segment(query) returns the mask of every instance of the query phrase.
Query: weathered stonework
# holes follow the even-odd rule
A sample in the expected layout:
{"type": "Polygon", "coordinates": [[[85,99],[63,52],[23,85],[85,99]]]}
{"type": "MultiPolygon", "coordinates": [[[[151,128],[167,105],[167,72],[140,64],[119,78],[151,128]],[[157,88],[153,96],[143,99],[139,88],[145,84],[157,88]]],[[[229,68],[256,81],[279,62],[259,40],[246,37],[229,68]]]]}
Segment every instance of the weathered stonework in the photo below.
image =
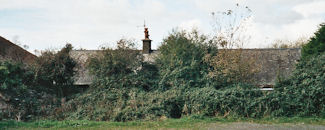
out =
{"type": "Polygon", "coordinates": [[[143,42],[143,48],[142,53],[145,54],[150,54],[152,52],[151,47],[151,40],[149,39],[144,39],[143,42]]]}
{"type": "Polygon", "coordinates": [[[156,50],[152,50],[151,53],[144,53],[142,54],[144,58],[144,61],[152,63],[154,63],[157,56],[158,56],[159,52],[159,51],[156,50]]]}
{"type": "Polygon", "coordinates": [[[94,55],[95,55],[100,51],[98,50],[75,50],[70,52],[70,56],[75,60],[77,61],[77,68],[76,66],[77,73],[75,77],[75,85],[90,85],[93,79],[93,76],[90,75],[89,71],[86,66],[87,64],[87,60],[94,55]]]}
{"type": "Polygon", "coordinates": [[[245,57],[254,57],[255,61],[255,62],[259,67],[259,71],[253,78],[255,79],[255,83],[259,85],[274,85],[278,79],[288,78],[292,73],[295,68],[295,64],[300,60],[301,54],[301,49],[297,48],[290,48],[288,49],[243,49],[242,54],[243,59],[245,59],[245,57]]]}

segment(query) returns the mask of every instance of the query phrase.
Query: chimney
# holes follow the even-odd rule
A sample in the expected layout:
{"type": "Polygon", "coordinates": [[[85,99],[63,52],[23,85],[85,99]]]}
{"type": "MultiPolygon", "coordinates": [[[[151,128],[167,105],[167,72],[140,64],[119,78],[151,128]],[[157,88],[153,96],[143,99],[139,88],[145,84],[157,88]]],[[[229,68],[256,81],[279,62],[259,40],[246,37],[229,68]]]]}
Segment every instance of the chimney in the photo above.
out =
{"type": "Polygon", "coordinates": [[[145,27],[145,32],[144,30],[145,35],[145,39],[141,40],[143,41],[143,46],[142,53],[145,54],[150,54],[152,52],[151,47],[151,41],[153,41],[149,39],[149,33],[148,28],[145,27]]]}

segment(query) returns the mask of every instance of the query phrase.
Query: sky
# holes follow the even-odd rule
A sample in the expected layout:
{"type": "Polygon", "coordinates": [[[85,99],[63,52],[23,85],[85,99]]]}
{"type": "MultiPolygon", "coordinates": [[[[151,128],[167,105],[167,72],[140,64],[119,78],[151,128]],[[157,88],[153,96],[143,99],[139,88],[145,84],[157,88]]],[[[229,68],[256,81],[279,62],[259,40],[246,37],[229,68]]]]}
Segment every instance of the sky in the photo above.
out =
{"type": "Polygon", "coordinates": [[[310,37],[318,29],[318,25],[325,21],[325,0],[0,0],[0,36],[4,37],[12,42],[23,45],[27,45],[30,52],[34,52],[34,50],[57,49],[63,47],[66,43],[70,43],[77,49],[98,49],[103,46],[107,46],[114,47],[116,41],[122,38],[134,39],[138,44],[138,48],[141,48],[141,41],[144,37],[143,28],[144,20],[146,21],[146,25],[149,29],[150,37],[153,41],[152,46],[154,50],[162,44],[162,39],[166,37],[173,29],[177,28],[189,30],[195,28],[203,33],[211,36],[215,35],[214,27],[215,21],[211,13],[214,12],[220,12],[235,9],[237,3],[243,7],[248,7],[251,11],[251,18],[249,22],[249,26],[245,33],[251,37],[250,41],[246,43],[245,47],[250,48],[261,48],[269,47],[273,40],[280,39],[294,40],[303,37],[310,37]]]}

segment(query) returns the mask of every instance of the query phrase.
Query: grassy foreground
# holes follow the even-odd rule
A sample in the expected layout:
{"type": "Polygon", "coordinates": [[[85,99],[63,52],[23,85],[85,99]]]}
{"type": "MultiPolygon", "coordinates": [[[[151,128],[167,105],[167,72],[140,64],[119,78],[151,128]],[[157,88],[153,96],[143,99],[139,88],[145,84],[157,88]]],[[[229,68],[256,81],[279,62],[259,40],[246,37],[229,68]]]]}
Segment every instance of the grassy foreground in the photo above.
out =
{"type": "Polygon", "coordinates": [[[49,129],[47,128],[54,129],[149,129],[147,128],[154,129],[174,128],[179,129],[201,129],[208,128],[213,124],[224,124],[238,122],[242,122],[264,124],[300,124],[321,125],[325,125],[325,119],[321,118],[302,118],[298,117],[286,118],[266,118],[260,119],[238,118],[223,118],[205,118],[201,119],[189,118],[173,119],[169,119],[157,121],[143,121],[121,122],[112,122],[96,121],[76,120],[54,121],[46,120],[42,121],[26,122],[4,121],[0,121],[0,129],[49,129]]]}

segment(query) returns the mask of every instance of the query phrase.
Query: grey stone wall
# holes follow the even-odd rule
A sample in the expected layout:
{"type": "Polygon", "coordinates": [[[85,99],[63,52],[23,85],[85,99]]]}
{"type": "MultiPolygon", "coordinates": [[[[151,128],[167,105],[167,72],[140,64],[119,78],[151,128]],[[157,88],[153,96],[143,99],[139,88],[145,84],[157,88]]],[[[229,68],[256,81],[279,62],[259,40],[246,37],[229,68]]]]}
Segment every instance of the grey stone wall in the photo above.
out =
{"type": "Polygon", "coordinates": [[[92,56],[96,54],[100,50],[75,50],[70,52],[70,56],[77,61],[77,65],[76,69],[77,73],[75,77],[75,85],[90,85],[93,79],[93,78],[89,73],[88,69],[86,68],[87,62],[88,59],[92,56]]]}
{"type": "Polygon", "coordinates": [[[293,48],[290,49],[243,49],[242,54],[243,58],[248,57],[254,57],[255,61],[255,65],[256,63],[259,68],[259,72],[253,77],[255,79],[255,83],[259,85],[274,85],[278,78],[289,78],[295,68],[295,64],[300,60],[301,54],[301,49],[297,48],[291,49],[293,48]]]}

